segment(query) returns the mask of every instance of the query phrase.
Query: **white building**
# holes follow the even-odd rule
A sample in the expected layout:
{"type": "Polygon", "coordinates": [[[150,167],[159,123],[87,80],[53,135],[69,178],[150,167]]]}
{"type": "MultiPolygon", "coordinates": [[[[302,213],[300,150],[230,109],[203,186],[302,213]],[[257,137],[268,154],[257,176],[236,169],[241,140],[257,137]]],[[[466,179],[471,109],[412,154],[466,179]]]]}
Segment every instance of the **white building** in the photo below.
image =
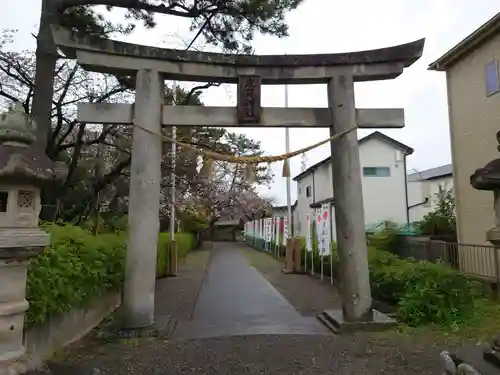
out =
{"type": "Polygon", "coordinates": [[[408,175],[409,216],[411,222],[421,221],[426,214],[435,210],[437,205],[436,196],[440,186],[448,190],[453,188],[453,182],[452,165],[449,164],[438,167],[414,173],[408,175]]]}
{"type": "MultiPolygon", "coordinates": [[[[413,149],[377,131],[359,140],[359,148],[362,179],[362,184],[365,218],[365,224],[369,226],[385,220],[389,220],[401,224],[409,223],[408,204],[406,157],[413,153],[413,149]]],[[[297,182],[297,200],[294,230],[294,235],[305,236],[305,221],[306,213],[312,214],[313,209],[319,207],[324,203],[331,204],[332,230],[333,240],[336,238],[334,214],[335,200],[333,195],[331,162],[329,157],[295,176],[293,180],[297,182]]]]}
{"type": "MultiPolygon", "coordinates": [[[[288,215],[288,210],[286,205],[282,205],[284,206],[273,206],[272,211],[272,217],[287,217],[288,215]]],[[[297,200],[295,200],[295,202],[291,205],[292,215],[292,222],[294,223],[298,220],[296,219],[297,209],[297,200]]]]}

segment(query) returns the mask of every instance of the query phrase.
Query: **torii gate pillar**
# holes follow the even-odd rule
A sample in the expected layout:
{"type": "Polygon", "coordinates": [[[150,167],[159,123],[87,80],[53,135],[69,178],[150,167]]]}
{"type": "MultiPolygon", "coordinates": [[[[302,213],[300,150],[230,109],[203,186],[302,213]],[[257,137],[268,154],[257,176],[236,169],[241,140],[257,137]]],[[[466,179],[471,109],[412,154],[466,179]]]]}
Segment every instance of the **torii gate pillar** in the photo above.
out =
{"type": "MultiPolygon", "coordinates": [[[[335,209],[335,214],[338,248],[345,251],[339,251],[339,261],[342,266],[340,270],[340,291],[343,303],[343,319],[351,321],[371,319],[372,305],[367,256],[367,249],[360,165],[357,132],[350,132],[345,136],[331,143],[333,191],[336,202],[335,209]]],[[[328,100],[332,121],[330,132],[332,136],[356,126],[356,113],[354,91],[354,84],[352,76],[338,76],[331,79],[328,84],[328,100]]]]}
{"type": "MultiPolygon", "coordinates": [[[[129,227],[125,282],[122,306],[123,321],[130,328],[136,328],[148,326],[154,324],[154,316],[156,253],[159,230],[159,198],[161,174],[162,146],[162,139],[135,126],[133,132],[132,146],[133,154],[130,173],[129,210],[129,227]]],[[[133,122],[138,125],[157,134],[161,134],[161,118],[163,91],[164,83],[158,71],[145,69],[137,71],[136,78],[136,92],[133,122]]]]}

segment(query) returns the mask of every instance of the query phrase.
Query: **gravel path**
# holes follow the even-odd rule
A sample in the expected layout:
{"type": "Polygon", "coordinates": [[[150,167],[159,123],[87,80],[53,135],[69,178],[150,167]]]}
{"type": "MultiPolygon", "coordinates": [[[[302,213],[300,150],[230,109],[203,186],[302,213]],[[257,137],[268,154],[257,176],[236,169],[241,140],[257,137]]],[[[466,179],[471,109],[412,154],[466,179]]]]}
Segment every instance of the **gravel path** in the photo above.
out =
{"type": "Polygon", "coordinates": [[[326,309],[341,308],[341,301],[337,291],[331,284],[328,275],[323,282],[319,278],[304,274],[285,274],[281,271],[284,266],[284,259],[278,260],[264,252],[254,250],[246,246],[240,246],[251,265],[257,269],[303,316],[316,316],[326,309]]]}
{"type": "MultiPolygon", "coordinates": [[[[405,335],[391,331],[382,333],[363,333],[341,336],[293,335],[261,335],[183,340],[138,339],[104,344],[83,341],[58,357],[73,368],[67,374],[91,375],[91,368],[99,369],[101,375],[111,374],[128,375],[207,374],[257,374],[289,375],[294,374],[320,375],[329,374],[343,375],[352,374],[442,374],[438,361],[441,348],[425,335],[405,335]]],[[[282,263],[265,254],[241,247],[249,262],[303,315],[312,316],[327,308],[339,306],[339,298],[329,284],[304,275],[286,275],[281,273],[282,263]]],[[[159,283],[162,293],[167,293],[171,298],[158,299],[161,309],[169,309],[175,312],[179,318],[190,316],[193,305],[192,298],[197,295],[197,287],[202,279],[209,256],[201,252],[191,254],[184,263],[180,278],[167,280],[159,283]],[[178,284],[169,286],[170,280],[178,284]],[[184,292],[192,297],[182,296],[184,292]]]]}
{"type": "Polygon", "coordinates": [[[197,250],[188,254],[186,258],[179,265],[178,277],[169,277],[157,280],[155,294],[155,314],[170,314],[180,320],[189,319],[193,311],[207,266],[209,262],[210,255],[210,251],[206,250],[197,250]]]}
{"type": "Polygon", "coordinates": [[[226,374],[236,375],[249,374],[256,375],[267,374],[280,375],[301,374],[316,375],[333,374],[337,375],[358,374],[412,374],[442,374],[437,359],[437,355],[428,355],[431,351],[424,351],[412,341],[400,340],[397,345],[382,337],[372,336],[367,340],[367,336],[293,336],[287,335],[267,336],[245,336],[225,338],[162,342],[152,340],[125,344],[109,344],[83,353],[74,363],[96,368],[105,374],[135,375],[152,374],[158,375],[177,374],[226,374]]]}

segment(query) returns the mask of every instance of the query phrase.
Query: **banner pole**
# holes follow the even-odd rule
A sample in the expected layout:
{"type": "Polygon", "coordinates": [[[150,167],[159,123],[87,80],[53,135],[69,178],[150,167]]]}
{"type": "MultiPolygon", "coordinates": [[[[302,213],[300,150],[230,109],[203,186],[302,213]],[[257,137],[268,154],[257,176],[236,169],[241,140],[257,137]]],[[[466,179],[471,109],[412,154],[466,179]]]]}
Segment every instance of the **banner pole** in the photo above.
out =
{"type": "Polygon", "coordinates": [[[330,279],[332,287],[334,285],[333,278],[333,235],[332,224],[333,220],[332,215],[332,204],[330,204],[329,209],[329,216],[330,220],[329,224],[330,238],[330,279]]]}
{"type": "Polygon", "coordinates": [[[320,264],[321,269],[320,274],[320,278],[322,282],[323,280],[324,272],[323,267],[324,263],[323,262],[324,258],[322,253],[321,255],[320,264]]]}

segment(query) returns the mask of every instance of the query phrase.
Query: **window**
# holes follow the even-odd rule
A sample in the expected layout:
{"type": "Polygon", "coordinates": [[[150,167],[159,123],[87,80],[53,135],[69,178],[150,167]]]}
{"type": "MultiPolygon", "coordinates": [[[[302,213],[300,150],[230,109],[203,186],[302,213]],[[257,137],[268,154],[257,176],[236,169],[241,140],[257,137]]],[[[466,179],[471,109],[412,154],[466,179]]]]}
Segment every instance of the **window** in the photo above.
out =
{"type": "Polygon", "coordinates": [[[500,84],[498,67],[498,63],[496,59],[487,64],[485,67],[486,95],[489,96],[494,94],[500,91],[500,84]]]}
{"type": "Polygon", "coordinates": [[[298,187],[298,193],[299,195],[303,192],[302,191],[301,187],[298,187]]]}
{"type": "Polygon", "coordinates": [[[306,197],[309,197],[307,198],[311,197],[311,186],[307,186],[306,189],[306,197]]]}
{"type": "Polygon", "coordinates": [[[0,212],[6,212],[7,210],[8,193],[6,192],[0,191],[0,212]]]}
{"type": "Polygon", "coordinates": [[[364,167],[363,170],[363,175],[369,177],[390,177],[390,168],[388,167],[364,167]]]}

